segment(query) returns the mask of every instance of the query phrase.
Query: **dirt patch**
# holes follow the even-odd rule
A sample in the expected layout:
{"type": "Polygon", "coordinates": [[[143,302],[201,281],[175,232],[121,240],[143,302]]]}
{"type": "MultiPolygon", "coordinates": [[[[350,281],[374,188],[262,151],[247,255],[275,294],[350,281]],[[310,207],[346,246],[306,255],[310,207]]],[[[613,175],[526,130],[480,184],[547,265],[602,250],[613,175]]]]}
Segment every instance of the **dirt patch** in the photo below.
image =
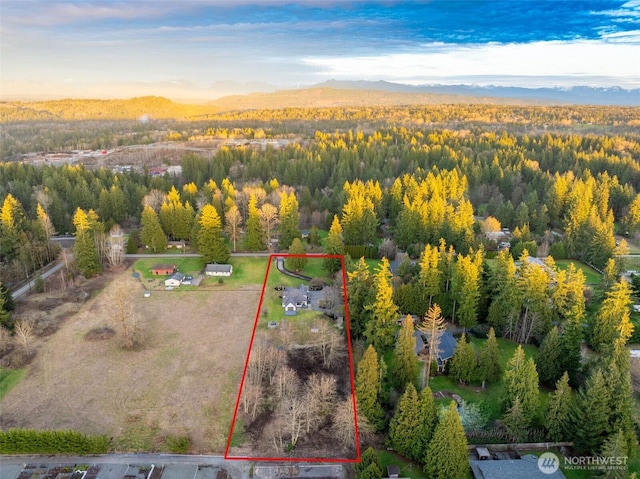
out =
{"type": "MultiPolygon", "coordinates": [[[[122,450],[151,450],[162,447],[163,437],[189,436],[193,453],[223,452],[260,293],[258,289],[235,291],[157,291],[149,298],[143,298],[143,285],[127,270],[118,275],[106,274],[83,285],[82,289],[91,296],[85,303],[71,303],[78,311],[69,314],[56,333],[42,340],[27,377],[7,394],[0,403],[0,427],[21,427],[41,429],[73,429],[90,434],[108,434],[122,450]],[[139,350],[123,351],[119,341],[84,341],[85,335],[93,329],[111,327],[117,339],[123,332],[114,322],[114,306],[109,297],[116,287],[124,285],[131,296],[132,312],[140,323],[145,339],[139,350]],[[131,417],[141,418],[133,428],[131,417]]],[[[70,307],[68,302],[48,312],[49,317],[63,307],[70,307]]],[[[68,291],[60,293],[65,300],[73,295],[68,291]]]]}
{"type": "Polygon", "coordinates": [[[112,328],[106,327],[100,328],[95,328],[89,331],[84,337],[85,340],[94,341],[108,340],[115,336],[115,332],[112,328]]]}

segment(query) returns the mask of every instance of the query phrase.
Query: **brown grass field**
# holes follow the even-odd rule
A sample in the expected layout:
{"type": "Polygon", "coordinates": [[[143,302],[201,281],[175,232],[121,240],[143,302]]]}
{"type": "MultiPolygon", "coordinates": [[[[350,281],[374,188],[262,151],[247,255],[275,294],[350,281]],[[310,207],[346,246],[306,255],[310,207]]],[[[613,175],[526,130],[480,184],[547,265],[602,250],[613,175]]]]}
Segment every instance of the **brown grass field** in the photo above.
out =
{"type": "Polygon", "coordinates": [[[127,270],[108,283],[102,292],[82,305],[78,312],[67,319],[58,331],[42,343],[26,377],[4,397],[0,404],[0,426],[45,429],[73,429],[92,434],[105,434],[113,438],[112,445],[116,451],[167,450],[166,441],[169,437],[190,437],[192,453],[220,452],[224,449],[260,294],[261,285],[246,285],[234,290],[204,291],[154,291],[149,299],[143,297],[144,285],[127,270]],[[114,320],[114,305],[111,296],[120,286],[124,288],[144,335],[142,345],[134,351],[123,350],[120,345],[121,328],[114,320]],[[111,326],[116,332],[116,337],[90,342],[84,338],[91,329],[111,326]]]}

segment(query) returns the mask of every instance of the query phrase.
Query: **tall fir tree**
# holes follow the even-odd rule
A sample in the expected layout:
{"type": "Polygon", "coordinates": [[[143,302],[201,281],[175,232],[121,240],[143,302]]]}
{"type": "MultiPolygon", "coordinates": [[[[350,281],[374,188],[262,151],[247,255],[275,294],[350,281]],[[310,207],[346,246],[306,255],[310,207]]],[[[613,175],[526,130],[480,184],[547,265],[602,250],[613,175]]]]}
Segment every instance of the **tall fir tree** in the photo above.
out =
{"type": "Polygon", "coordinates": [[[199,221],[200,227],[198,232],[197,241],[198,251],[202,256],[204,263],[227,263],[230,257],[230,253],[222,235],[222,225],[220,217],[215,207],[209,204],[205,204],[201,211],[199,221]]]}
{"type": "Polygon", "coordinates": [[[619,326],[623,321],[629,322],[631,299],[631,290],[626,280],[622,279],[614,284],[610,291],[606,293],[605,298],[597,314],[594,319],[593,328],[591,336],[591,345],[599,352],[609,352],[613,349],[616,338],[619,337],[619,326]]]}
{"type": "Polygon", "coordinates": [[[562,375],[562,363],[560,357],[562,353],[561,340],[558,329],[555,325],[546,336],[537,352],[535,359],[536,365],[540,380],[548,385],[554,384],[562,375]]]}
{"type": "Polygon", "coordinates": [[[351,333],[354,339],[363,338],[367,324],[371,315],[371,311],[365,307],[373,301],[374,292],[372,287],[372,280],[367,263],[363,257],[358,260],[355,269],[347,272],[347,289],[349,313],[351,333]]]}
{"type": "Polygon", "coordinates": [[[571,413],[571,421],[574,425],[573,438],[574,446],[579,453],[595,453],[600,450],[610,431],[609,423],[610,397],[602,372],[599,368],[587,381],[585,388],[580,390],[575,400],[571,413]]]}
{"type": "Polygon", "coordinates": [[[453,286],[454,304],[453,319],[455,323],[456,319],[463,328],[471,328],[477,323],[477,313],[480,296],[482,261],[483,256],[482,251],[472,252],[468,255],[458,255],[455,268],[453,286]]]}
{"type": "Polygon", "coordinates": [[[450,364],[449,371],[449,376],[453,379],[461,383],[467,383],[475,378],[477,370],[477,360],[475,351],[473,345],[467,341],[466,336],[464,332],[458,342],[458,343],[450,364]]]}
{"type": "Polygon", "coordinates": [[[400,454],[408,458],[418,461],[422,459],[420,443],[421,431],[423,421],[420,412],[417,392],[412,383],[408,383],[405,391],[401,397],[395,414],[390,423],[388,438],[388,445],[400,454]]]}
{"type": "Polygon", "coordinates": [[[89,219],[89,213],[85,213],[81,208],[77,208],[73,218],[73,223],[76,229],[76,239],[74,245],[74,257],[79,270],[85,277],[90,278],[102,270],[99,258],[99,254],[94,239],[91,223],[89,219]]]}
{"type": "Polygon", "coordinates": [[[368,468],[373,465],[379,470],[382,471],[382,464],[376,452],[372,447],[368,447],[362,455],[360,463],[356,463],[354,468],[358,476],[356,477],[360,478],[362,473],[368,468]]]}
{"type": "Polygon", "coordinates": [[[512,442],[523,442],[529,422],[526,418],[521,404],[520,398],[516,396],[510,407],[503,418],[502,422],[512,442]]]}
{"type": "Polygon", "coordinates": [[[417,360],[415,352],[416,339],[414,335],[414,327],[412,317],[408,315],[405,319],[402,327],[398,335],[392,361],[392,375],[397,389],[402,390],[408,383],[415,384],[417,379],[417,360]]]}
{"type": "Polygon", "coordinates": [[[479,356],[478,373],[479,378],[482,382],[482,388],[485,388],[486,382],[493,383],[497,382],[500,378],[502,374],[502,370],[500,362],[500,354],[495,332],[492,326],[489,331],[487,340],[483,345],[480,350],[479,356]]]}
{"type": "Polygon", "coordinates": [[[487,321],[500,332],[512,339],[515,337],[516,328],[521,305],[521,296],[516,284],[517,270],[514,260],[508,250],[504,249],[498,253],[496,260],[496,266],[491,275],[490,279],[490,283],[493,294],[492,301],[489,308],[487,321]]]}
{"type": "Polygon", "coordinates": [[[167,247],[168,244],[167,237],[163,230],[156,212],[149,206],[145,206],[141,218],[142,228],[140,234],[140,239],[144,245],[155,253],[164,251],[167,247]]]}
{"type": "Polygon", "coordinates": [[[438,412],[433,395],[432,390],[427,386],[420,391],[418,402],[421,420],[422,418],[420,433],[418,442],[420,453],[420,457],[417,462],[422,461],[426,456],[429,444],[433,436],[438,420],[438,412]]]}
{"type": "Polygon", "coordinates": [[[295,238],[301,238],[299,227],[299,219],[298,202],[294,192],[288,194],[285,192],[282,196],[279,211],[280,222],[279,231],[279,241],[278,245],[281,250],[287,250],[295,238]]]}
{"type": "MultiPolygon", "coordinates": [[[[325,252],[330,255],[345,255],[345,248],[342,236],[342,227],[336,214],[334,217],[327,237],[325,241],[325,252]]],[[[338,258],[325,258],[323,262],[324,268],[332,275],[341,270],[342,261],[338,258]]]]}
{"type": "Polygon", "coordinates": [[[616,462],[615,467],[607,468],[600,477],[604,479],[629,479],[629,467],[628,460],[620,461],[620,464],[616,463],[622,458],[629,458],[630,454],[628,448],[627,439],[624,432],[622,429],[615,431],[606,439],[600,452],[600,457],[605,458],[616,458],[616,462]]]}
{"type": "Polygon", "coordinates": [[[382,352],[388,351],[393,344],[395,331],[398,317],[398,309],[393,300],[393,292],[391,281],[392,276],[388,260],[383,258],[374,277],[374,286],[376,293],[375,301],[369,307],[372,313],[371,319],[368,323],[365,332],[365,336],[369,342],[382,352]]]}
{"type": "MultiPolygon", "coordinates": [[[[302,271],[306,267],[308,260],[306,256],[291,256],[286,258],[285,264],[287,269],[291,271],[302,271]]],[[[294,238],[290,248],[289,249],[289,253],[293,255],[304,255],[306,251],[303,244],[299,238],[294,238]]]]}
{"type": "Polygon", "coordinates": [[[532,358],[526,359],[523,348],[519,345],[513,356],[508,362],[504,373],[505,395],[505,406],[507,410],[511,408],[517,396],[521,403],[524,416],[529,424],[533,421],[539,410],[539,379],[534,362],[532,358]]]}
{"type": "Polygon", "coordinates": [[[247,250],[253,252],[258,251],[262,251],[266,248],[265,239],[265,234],[260,219],[260,213],[257,206],[257,199],[255,195],[251,194],[248,205],[246,225],[246,232],[245,241],[247,250]]]}
{"type": "Polygon", "coordinates": [[[560,346],[561,352],[559,358],[560,368],[569,374],[570,381],[573,386],[578,384],[578,377],[582,368],[582,356],[581,351],[584,334],[583,322],[585,313],[579,309],[574,309],[567,317],[562,327],[562,332],[560,338],[560,346]]]}
{"type": "Polygon", "coordinates": [[[556,383],[556,389],[550,397],[547,406],[546,418],[547,436],[550,441],[556,442],[569,440],[571,433],[572,424],[571,419],[572,395],[572,390],[569,384],[569,376],[566,371],[561,378],[556,383]]]}
{"type": "Polygon", "coordinates": [[[453,400],[450,405],[445,411],[436,428],[426,455],[424,469],[430,479],[464,479],[467,475],[469,468],[469,456],[467,448],[467,440],[457,409],[457,405],[453,400]]]}
{"type": "Polygon", "coordinates": [[[440,258],[440,254],[437,247],[427,244],[421,256],[420,263],[420,269],[417,282],[420,288],[422,305],[425,312],[431,307],[435,298],[442,294],[443,290],[443,274],[439,267],[440,258]]]}
{"type": "Polygon", "coordinates": [[[355,385],[356,395],[358,407],[358,411],[363,413],[370,423],[373,426],[379,431],[383,431],[385,424],[385,415],[378,398],[381,381],[379,371],[377,352],[373,346],[369,345],[362,359],[358,364],[355,385]]]}

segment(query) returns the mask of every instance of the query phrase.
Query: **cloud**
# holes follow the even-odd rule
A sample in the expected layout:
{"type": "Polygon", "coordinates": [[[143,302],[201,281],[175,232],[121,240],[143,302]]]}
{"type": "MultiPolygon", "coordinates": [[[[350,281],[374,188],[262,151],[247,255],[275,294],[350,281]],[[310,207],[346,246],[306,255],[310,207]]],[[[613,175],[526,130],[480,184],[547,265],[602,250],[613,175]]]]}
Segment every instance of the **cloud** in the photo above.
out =
{"type": "Polygon", "coordinates": [[[628,60],[632,58],[640,58],[640,44],[614,44],[598,41],[580,41],[574,42],[550,41],[520,44],[452,45],[437,44],[425,45],[418,51],[367,56],[334,58],[328,57],[308,57],[303,60],[304,64],[315,68],[318,74],[326,78],[347,79],[359,78],[370,80],[384,79],[414,84],[436,82],[444,82],[453,77],[501,77],[509,78],[520,77],[553,77],[572,78],[573,84],[580,83],[580,77],[600,77],[604,75],[630,86],[640,87],[640,72],[636,63],[628,60]]]}

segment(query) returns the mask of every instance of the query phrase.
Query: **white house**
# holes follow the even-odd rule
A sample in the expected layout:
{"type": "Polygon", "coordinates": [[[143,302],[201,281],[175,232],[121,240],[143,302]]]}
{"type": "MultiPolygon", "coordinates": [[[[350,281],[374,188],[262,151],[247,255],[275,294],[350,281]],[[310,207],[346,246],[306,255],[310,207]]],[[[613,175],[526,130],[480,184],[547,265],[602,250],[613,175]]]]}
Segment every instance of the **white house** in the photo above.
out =
{"type": "Polygon", "coordinates": [[[302,284],[297,288],[289,288],[284,291],[282,299],[282,306],[285,311],[285,315],[296,315],[299,308],[306,308],[308,305],[308,287],[302,284]]]}
{"type": "Polygon", "coordinates": [[[203,273],[207,276],[218,276],[231,277],[233,270],[233,266],[229,264],[219,264],[216,263],[212,264],[207,264],[203,273]]]}
{"type": "Polygon", "coordinates": [[[165,286],[176,287],[180,286],[185,276],[184,274],[178,272],[178,273],[173,274],[171,277],[167,278],[164,282],[165,286]]]}

